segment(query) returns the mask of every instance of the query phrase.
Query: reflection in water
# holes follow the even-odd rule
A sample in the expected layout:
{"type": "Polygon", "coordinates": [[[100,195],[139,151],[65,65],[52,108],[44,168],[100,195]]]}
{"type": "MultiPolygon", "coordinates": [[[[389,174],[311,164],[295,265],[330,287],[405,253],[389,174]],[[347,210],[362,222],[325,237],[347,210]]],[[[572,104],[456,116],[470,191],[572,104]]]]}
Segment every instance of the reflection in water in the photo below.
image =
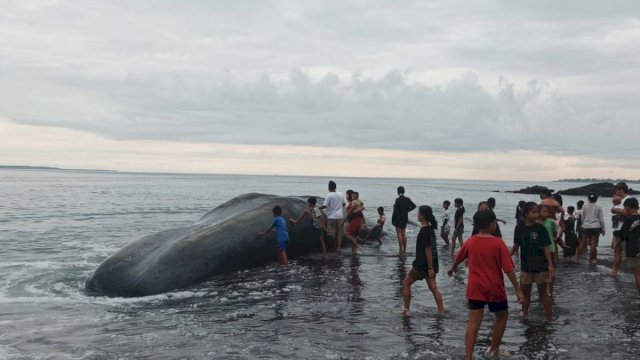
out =
{"type": "Polygon", "coordinates": [[[526,340],[520,348],[520,352],[524,354],[529,358],[537,359],[538,358],[545,359],[549,357],[549,355],[555,353],[556,349],[551,340],[555,330],[552,324],[546,323],[535,323],[525,320],[524,322],[527,327],[524,332],[524,337],[526,340]]]}
{"type": "Polygon", "coordinates": [[[350,259],[349,271],[347,281],[349,285],[349,291],[347,300],[350,306],[349,310],[349,314],[356,316],[362,314],[363,310],[363,305],[362,292],[363,284],[360,278],[360,267],[361,265],[360,256],[353,254],[350,259]]]}
{"type": "Polygon", "coordinates": [[[403,294],[402,283],[407,274],[407,272],[405,268],[406,256],[405,254],[398,256],[396,264],[397,285],[396,290],[396,296],[402,299],[403,294]]]}

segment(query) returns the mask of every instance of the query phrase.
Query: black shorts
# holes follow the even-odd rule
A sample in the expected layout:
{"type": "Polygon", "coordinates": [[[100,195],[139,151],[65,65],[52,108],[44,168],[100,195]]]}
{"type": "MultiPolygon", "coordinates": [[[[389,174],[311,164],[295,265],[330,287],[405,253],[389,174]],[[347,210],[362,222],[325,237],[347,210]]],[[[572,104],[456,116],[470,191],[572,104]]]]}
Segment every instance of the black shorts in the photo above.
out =
{"type": "Polygon", "coordinates": [[[483,309],[487,304],[490,312],[494,313],[500,311],[504,311],[508,309],[508,301],[498,302],[489,302],[473,300],[468,299],[468,306],[469,310],[476,310],[483,309]]]}
{"type": "Polygon", "coordinates": [[[589,236],[593,236],[600,235],[601,233],[601,228],[586,228],[588,229],[583,228],[582,231],[584,235],[589,236]]]}

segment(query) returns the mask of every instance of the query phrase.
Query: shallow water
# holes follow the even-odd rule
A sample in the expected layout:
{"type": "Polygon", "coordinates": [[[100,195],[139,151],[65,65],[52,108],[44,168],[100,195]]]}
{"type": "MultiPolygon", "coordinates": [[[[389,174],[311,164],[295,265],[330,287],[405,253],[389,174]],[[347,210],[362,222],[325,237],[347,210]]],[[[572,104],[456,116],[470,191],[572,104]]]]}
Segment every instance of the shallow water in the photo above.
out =
{"type": "MultiPolygon", "coordinates": [[[[259,358],[362,359],[439,359],[460,358],[464,352],[463,336],[467,318],[464,269],[452,279],[439,273],[437,279],[448,314],[440,318],[426,283],[414,284],[411,316],[402,318],[400,281],[410,268],[417,227],[411,224],[408,231],[410,255],[399,259],[395,237],[389,235],[381,247],[368,246],[356,257],[346,251],[323,258],[320,254],[294,259],[286,271],[273,265],[217,276],[204,283],[169,293],[140,298],[87,297],[83,291],[85,279],[104,259],[129,242],[150,233],[195,222],[203,213],[243,192],[325,195],[327,178],[292,177],[153,175],[46,171],[1,171],[0,199],[0,359],[252,359],[259,358]]],[[[604,275],[611,265],[610,235],[600,240],[600,265],[559,264],[553,323],[544,324],[541,305],[534,301],[528,320],[521,317],[512,289],[507,286],[512,310],[503,343],[516,359],[631,359],[640,355],[640,304],[631,275],[625,270],[617,280],[604,275]]],[[[439,210],[440,201],[460,196],[467,201],[467,226],[469,230],[472,205],[493,195],[498,201],[497,215],[510,223],[502,228],[509,245],[513,230],[513,210],[517,201],[536,197],[492,192],[517,189],[531,184],[518,182],[496,182],[370,179],[337,179],[339,190],[358,189],[368,208],[366,216],[373,220],[375,207],[383,205],[390,215],[397,184],[406,185],[408,195],[418,204],[428,204],[439,210]]],[[[479,358],[489,344],[491,315],[486,315],[476,350],[479,358]]],[[[440,247],[441,270],[448,269],[451,260],[444,248],[440,247]]],[[[576,184],[547,184],[559,190],[576,184]]],[[[566,197],[565,203],[574,203],[578,198],[566,197]]]]}

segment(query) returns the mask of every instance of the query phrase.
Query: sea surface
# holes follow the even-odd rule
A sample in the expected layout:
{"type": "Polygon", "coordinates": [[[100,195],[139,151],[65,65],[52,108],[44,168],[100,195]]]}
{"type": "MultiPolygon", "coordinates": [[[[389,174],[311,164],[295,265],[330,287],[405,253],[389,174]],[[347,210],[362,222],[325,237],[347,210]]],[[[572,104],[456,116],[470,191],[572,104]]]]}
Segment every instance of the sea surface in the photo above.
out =
{"type": "MultiPolygon", "coordinates": [[[[464,355],[464,333],[467,317],[465,293],[466,270],[451,278],[445,273],[452,261],[444,247],[439,247],[441,273],[436,276],[448,314],[438,317],[433,297],[424,282],[414,284],[411,316],[401,317],[401,281],[411,266],[418,226],[414,223],[407,228],[409,256],[399,258],[397,241],[390,223],[385,228],[388,234],[381,247],[365,246],[361,254],[353,256],[349,250],[323,257],[320,253],[292,259],[289,269],[280,269],[274,264],[216,276],[203,283],[163,294],[138,298],[115,298],[86,296],[83,283],[100,263],[128,243],[149,234],[195,222],[202,214],[242,193],[255,192],[285,195],[325,195],[329,178],[313,177],[146,174],[42,170],[0,170],[0,359],[458,359],[464,355]]],[[[546,325],[535,290],[530,317],[523,319],[512,288],[506,281],[511,310],[503,343],[515,359],[634,359],[640,357],[640,299],[629,271],[625,269],[617,280],[606,276],[612,260],[610,229],[599,245],[600,264],[559,264],[554,304],[554,320],[546,325]]],[[[477,203],[491,196],[497,198],[497,216],[509,223],[501,227],[507,243],[512,244],[515,206],[519,200],[538,200],[536,196],[504,193],[535,184],[527,182],[347,178],[335,178],[339,191],[358,190],[367,207],[366,218],[374,220],[376,207],[384,206],[390,219],[397,186],[403,184],[416,204],[431,204],[440,220],[442,200],[458,197],[465,199],[467,231],[471,229],[471,216],[477,203]]],[[[492,317],[487,312],[475,352],[480,359],[489,345],[492,317]]],[[[584,185],[575,183],[536,183],[558,189],[584,185]]],[[[565,196],[565,205],[574,204],[580,198],[565,196]]],[[[608,210],[610,199],[601,199],[600,204],[608,210]]]]}

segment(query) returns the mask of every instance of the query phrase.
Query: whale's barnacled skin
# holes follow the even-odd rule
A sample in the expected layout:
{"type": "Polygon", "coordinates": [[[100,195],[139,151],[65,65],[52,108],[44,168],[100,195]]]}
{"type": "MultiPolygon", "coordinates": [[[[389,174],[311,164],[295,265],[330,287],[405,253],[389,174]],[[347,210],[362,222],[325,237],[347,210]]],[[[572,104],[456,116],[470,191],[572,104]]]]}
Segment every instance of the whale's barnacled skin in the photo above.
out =
{"type": "MultiPolygon", "coordinates": [[[[164,231],[144,237],[131,243],[104,261],[86,281],[86,290],[89,294],[113,296],[142,296],[160,293],[194,284],[216,274],[242,269],[276,261],[276,244],[273,232],[258,239],[256,234],[269,226],[273,220],[272,209],[276,204],[282,208],[285,219],[297,217],[306,207],[306,197],[285,197],[252,193],[239,196],[207,213],[197,222],[191,225],[164,231]]],[[[307,218],[294,228],[288,221],[288,229],[290,237],[288,252],[290,256],[303,255],[320,249],[319,241],[314,233],[311,221],[307,218]]]]}

